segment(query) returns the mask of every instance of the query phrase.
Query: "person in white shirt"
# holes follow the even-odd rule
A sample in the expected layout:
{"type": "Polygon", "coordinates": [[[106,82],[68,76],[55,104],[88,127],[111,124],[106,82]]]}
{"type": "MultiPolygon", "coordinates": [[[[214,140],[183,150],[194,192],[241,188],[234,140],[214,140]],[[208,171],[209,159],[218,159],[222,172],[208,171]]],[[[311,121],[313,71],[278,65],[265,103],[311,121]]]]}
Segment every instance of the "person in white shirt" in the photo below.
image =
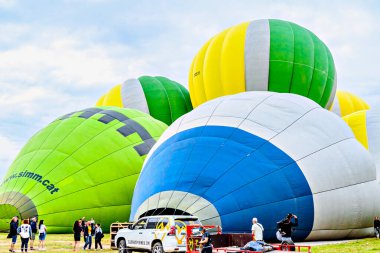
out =
{"type": "Polygon", "coordinates": [[[46,250],[45,247],[45,241],[47,229],[45,225],[44,224],[44,220],[40,220],[38,228],[39,230],[39,250],[46,250]]]}
{"type": "Polygon", "coordinates": [[[264,229],[262,225],[259,223],[257,218],[253,218],[252,220],[252,224],[253,224],[251,229],[252,231],[252,239],[255,241],[263,241],[263,233],[264,229]]]}
{"type": "Polygon", "coordinates": [[[19,228],[19,234],[21,238],[21,252],[27,252],[28,248],[28,244],[29,240],[32,235],[32,233],[31,226],[27,223],[29,223],[27,219],[26,218],[23,222],[23,223],[19,228]]]}

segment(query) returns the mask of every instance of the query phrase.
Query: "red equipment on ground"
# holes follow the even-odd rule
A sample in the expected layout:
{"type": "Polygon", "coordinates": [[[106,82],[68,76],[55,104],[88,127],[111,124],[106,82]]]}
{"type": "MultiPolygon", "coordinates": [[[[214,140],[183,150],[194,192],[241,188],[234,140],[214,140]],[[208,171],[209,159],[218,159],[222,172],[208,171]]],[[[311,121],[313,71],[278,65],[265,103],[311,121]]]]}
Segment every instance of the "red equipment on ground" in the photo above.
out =
{"type": "MultiPolygon", "coordinates": [[[[251,234],[228,234],[228,236],[225,234],[223,235],[227,237],[223,240],[219,240],[224,238],[217,238],[222,236],[222,231],[220,226],[204,226],[212,236],[213,243],[215,247],[213,248],[213,252],[218,253],[225,253],[229,252],[238,253],[242,252],[247,253],[262,253],[248,250],[242,250],[239,248],[228,247],[229,242],[234,241],[235,237],[239,238],[240,240],[246,238],[246,240],[250,240],[247,238],[251,238],[251,234]],[[221,245],[215,245],[219,243],[221,245]],[[224,244],[220,242],[223,241],[224,244]]],[[[200,246],[199,242],[202,237],[200,233],[193,233],[198,230],[195,230],[201,226],[199,225],[187,225],[187,235],[186,239],[187,249],[186,253],[200,253],[200,246]]],[[[286,245],[276,244],[271,244],[275,252],[284,252],[289,251],[294,248],[295,252],[304,252],[311,253],[311,246],[286,245]]]]}

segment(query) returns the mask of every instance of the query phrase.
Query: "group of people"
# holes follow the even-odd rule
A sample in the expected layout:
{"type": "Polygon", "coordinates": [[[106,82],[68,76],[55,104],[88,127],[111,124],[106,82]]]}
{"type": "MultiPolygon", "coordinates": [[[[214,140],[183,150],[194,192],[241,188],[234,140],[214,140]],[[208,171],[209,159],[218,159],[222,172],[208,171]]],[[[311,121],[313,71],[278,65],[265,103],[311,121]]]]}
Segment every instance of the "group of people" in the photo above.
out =
{"type": "Polygon", "coordinates": [[[34,243],[36,234],[39,234],[39,243],[38,250],[45,250],[45,241],[47,229],[44,224],[44,220],[40,220],[37,227],[37,219],[36,217],[25,219],[23,220],[21,225],[19,225],[19,218],[16,216],[11,219],[10,225],[10,231],[7,237],[11,239],[11,243],[9,251],[11,252],[15,252],[15,245],[19,234],[21,241],[21,252],[28,252],[28,245],[30,240],[30,250],[34,250],[34,243]]]}
{"type": "MultiPolygon", "coordinates": [[[[295,249],[294,244],[291,237],[292,233],[294,227],[298,226],[298,218],[296,215],[289,213],[286,217],[277,223],[277,228],[276,237],[281,243],[285,245],[285,250],[289,251],[294,251],[295,249]]],[[[267,251],[273,249],[273,247],[265,243],[263,239],[263,235],[264,229],[263,225],[259,223],[257,218],[252,218],[252,225],[251,229],[252,233],[252,241],[248,242],[245,246],[241,248],[242,250],[257,251],[267,251]]],[[[204,227],[200,227],[200,232],[202,236],[201,240],[199,242],[202,248],[201,253],[212,253],[212,241],[210,235],[204,227]]]]}
{"type": "Polygon", "coordinates": [[[100,249],[103,249],[101,242],[101,241],[104,236],[100,224],[95,222],[93,218],[92,217],[90,221],[86,221],[85,217],[83,217],[83,218],[76,221],[75,222],[73,226],[74,240],[74,251],[78,250],[77,249],[82,235],[84,239],[84,243],[83,250],[89,249],[90,251],[92,244],[92,239],[94,236],[95,242],[95,248],[97,251],[99,245],[100,249]]]}
{"type": "MultiPolygon", "coordinates": [[[[279,241],[283,244],[286,250],[295,251],[294,243],[291,237],[292,233],[294,227],[298,226],[298,217],[290,212],[285,218],[277,222],[277,229],[276,236],[279,241]]],[[[252,241],[246,244],[243,248],[246,249],[256,251],[264,249],[268,245],[264,242],[263,237],[264,228],[262,224],[258,223],[258,219],[253,217],[252,221],[252,225],[251,229],[252,233],[252,241]]]]}

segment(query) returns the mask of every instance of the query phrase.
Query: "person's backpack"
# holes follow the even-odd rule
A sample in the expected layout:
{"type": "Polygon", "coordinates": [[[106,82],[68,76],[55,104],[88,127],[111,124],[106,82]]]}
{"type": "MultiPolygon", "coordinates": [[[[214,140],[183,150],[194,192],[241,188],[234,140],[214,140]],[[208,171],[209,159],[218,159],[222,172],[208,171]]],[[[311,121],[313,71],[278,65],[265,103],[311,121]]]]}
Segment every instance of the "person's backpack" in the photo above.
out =
{"type": "Polygon", "coordinates": [[[102,231],[101,236],[101,238],[104,238],[104,233],[102,231]]]}

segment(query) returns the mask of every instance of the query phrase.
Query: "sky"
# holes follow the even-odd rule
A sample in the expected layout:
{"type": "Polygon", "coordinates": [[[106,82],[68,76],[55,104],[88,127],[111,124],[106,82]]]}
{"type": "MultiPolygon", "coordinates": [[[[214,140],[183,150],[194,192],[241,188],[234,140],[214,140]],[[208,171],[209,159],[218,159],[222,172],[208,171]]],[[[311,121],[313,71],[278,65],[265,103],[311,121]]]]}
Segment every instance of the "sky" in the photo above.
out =
{"type": "Polygon", "coordinates": [[[374,108],[380,107],[380,49],[380,1],[316,1],[290,1],[220,0],[166,1],[122,0],[118,1],[106,0],[17,1],[13,0],[0,0],[0,181],[19,151],[33,134],[61,115],[95,105],[98,98],[110,88],[130,78],[136,78],[142,75],[161,75],[177,81],[187,87],[189,67],[195,54],[207,40],[226,28],[247,21],[269,18],[287,20],[298,24],[314,32],[329,48],[333,55],[338,75],[338,89],[350,91],[360,96],[374,108]]]}

